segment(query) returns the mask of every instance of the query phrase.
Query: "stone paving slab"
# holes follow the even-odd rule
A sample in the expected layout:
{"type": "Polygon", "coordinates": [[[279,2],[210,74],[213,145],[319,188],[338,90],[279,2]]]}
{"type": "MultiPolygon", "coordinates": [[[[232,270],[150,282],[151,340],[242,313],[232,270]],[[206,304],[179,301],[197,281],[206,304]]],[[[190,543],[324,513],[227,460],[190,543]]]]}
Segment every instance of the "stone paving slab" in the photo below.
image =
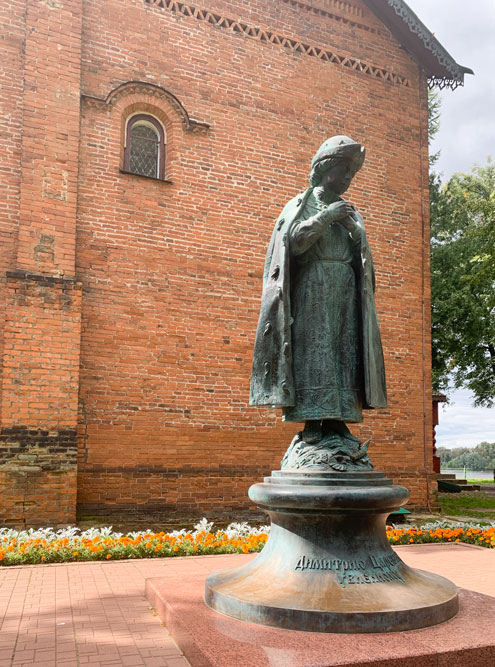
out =
{"type": "Polygon", "coordinates": [[[131,667],[188,667],[189,664],[144,597],[144,583],[147,576],[159,576],[164,573],[165,559],[110,562],[94,562],[0,568],[0,665],[7,667],[71,667],[75,666],[108,667],[120,666],[131,667]]]}
{"type": "Polygon", "coordinates": [[[393,548],[405,563],[411,567],[429,571],[447,578],[454,582],[458,587],[495,597],[495,549],[460,543],[453,543],[398,546],[393,548]]]}
{"type": "MultiPolygon", "coordinates": [[[[247,555],[78,563],[0,568],[0,667],[24,667],[35,665],[40,667],[113,666],[185,667],[189,664],[144,597],[145,579],[183,572],[183,562],[187,561],[194,570],[207,572],[224,567],[233,567],[254,556],[247,555]]],[[[440,574],[453,580],[458,586],[495,597],[495,551],[462,544],[397,546],[398,553],[408,565],[440,574]]],[[[282,667],[274,654],[273,667],[282,667]]],[[[243,667],[238,662],[234,667],[243,667]]]]}

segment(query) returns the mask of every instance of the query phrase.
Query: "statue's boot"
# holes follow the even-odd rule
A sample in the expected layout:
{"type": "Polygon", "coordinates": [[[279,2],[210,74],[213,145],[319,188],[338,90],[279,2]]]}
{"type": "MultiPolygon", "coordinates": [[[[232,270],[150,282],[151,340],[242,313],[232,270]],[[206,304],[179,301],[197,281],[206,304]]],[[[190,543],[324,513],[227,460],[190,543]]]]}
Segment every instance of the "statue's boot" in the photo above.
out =
{"type": "Polygon", "coordinates": [[[314,444],[318,442],[322,439],[323,435],[321,426],[321,422],[318,420],[309,420],[305,422],[305,426],[302,435],[303,440],[308,444],[314,444]]]}
{"type": "Polygon", "coordinates": [[[356,443],[360,444],[361,442],[357,437],[353,436],[349,429],[344,421],[336,420],[323,420],[322,425],[322,429],[323,435],[335,434],[339,436],[345,440],[350,440],[356,443]]]}

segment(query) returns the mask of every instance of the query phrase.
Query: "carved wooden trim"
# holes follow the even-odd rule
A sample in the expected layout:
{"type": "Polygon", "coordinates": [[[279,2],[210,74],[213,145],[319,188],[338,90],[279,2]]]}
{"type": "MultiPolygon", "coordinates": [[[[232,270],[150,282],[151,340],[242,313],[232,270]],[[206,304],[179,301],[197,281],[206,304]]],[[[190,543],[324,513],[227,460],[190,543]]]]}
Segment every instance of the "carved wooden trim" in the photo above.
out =
{"type": "Polygon", "coordinates": [[[444,48],[435,38],[433,34],[422,24],[406,4],[400,0],[387,0],[388,5],[392,7],[395,12],[406,24],[413,34],[417,35],[426,49],[432,53],[440,65],[446,69],[452,77],[438,76],[431,75],[428,79],[428,84],[430,88],[437,87],[441,89],[446,87],[454,90],[459,86],[463,86],[463,77],[465,69],[457,64],[450,55],[444,48]]]}
{"type": "Polygon", "coordinates": [[[337,53],[318,46],[304,43],[295,38],[277,34],[259,27],[250,25],[242,21],[229,18],[205,9],[201,9],[175,0],[144,0],[144,3],[161,10],[167,10],[179,15],[206,22],[214,26],[229,30],[234,33],[241,34],[267,44],[279,45],[291,51],[300,53],[349,68],[353,70],[397,85],[410,87],[410,83],[407,77],[390,71],[385,68],[366,63],[357,58],[337,53]]]}

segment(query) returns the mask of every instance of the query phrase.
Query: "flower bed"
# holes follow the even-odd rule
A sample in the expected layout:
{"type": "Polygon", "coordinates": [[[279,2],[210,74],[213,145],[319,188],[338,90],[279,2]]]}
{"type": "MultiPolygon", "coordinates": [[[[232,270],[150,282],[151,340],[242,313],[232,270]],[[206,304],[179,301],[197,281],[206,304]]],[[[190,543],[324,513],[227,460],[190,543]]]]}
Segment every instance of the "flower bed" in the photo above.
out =
{"type": "Polygon", "coordinates": [[[269,526],[252,528],[246,524],[232,523],[224,530],[212,531],[212,524],[203,519],[192,531],[181,530],[169,533],[145,531],[123,534],[114,532],[111,527],[81,531],[74,527],[55,531],[51,528],[19,531],[8,529],[0,529],[0,565],[11,565],[68,562],[95,560],[111,560],[217,554],[260,552],[268,538],[269,526]]]}
{"type": "Polygon", "coordinates": [[[395,528],[387,527],[387,535],[389,542],[394,545],[434,543],[461,542],[491,548],[495,548],[495,525],[484,526],[476,524],[457,523],[453,524],[445,522],[433,522],[424,524],[417,528],[395,528]]]}
{"type": "MultiPolygon", "coordinates": [[[[136,532],[125,535],[113,532],[112,527],[82,531],[73,527],[56,531],[50,528],[35,530],[20,531],[9,529],[0,529],[0,565],[15,565],[98,560],[110,560],[201,555],[208,554],[247,553],[261,551],[268,538],[269,526],[253,528],[246,524],[232,523],[224,530],[212,531],[213,524],[204,519],[190,532],[183,530],[169,533],[136,532]]],[[[392,545],[449,542],[462,542],[490,548],[495,548],[495,525],[485,526],[460,523],[452,524],[437,522],[423,525],[418,528],[387,527],[387,537],[392,545]]]]}

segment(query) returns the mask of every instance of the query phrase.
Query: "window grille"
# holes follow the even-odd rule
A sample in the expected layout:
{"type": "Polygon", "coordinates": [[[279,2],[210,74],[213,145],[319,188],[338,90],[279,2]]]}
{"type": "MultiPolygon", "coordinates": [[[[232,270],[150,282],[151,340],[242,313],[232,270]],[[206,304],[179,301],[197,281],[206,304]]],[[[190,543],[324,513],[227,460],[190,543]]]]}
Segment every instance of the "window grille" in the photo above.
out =
{"type": "Polygon", "coordinates": [[[165,179],[165,139],[163,127],[154,117],[144,114],[138,114],[131,117],[127,123],[126,142],[124,153],[124,170],[135,174],[158,179],[165,179]]]}

